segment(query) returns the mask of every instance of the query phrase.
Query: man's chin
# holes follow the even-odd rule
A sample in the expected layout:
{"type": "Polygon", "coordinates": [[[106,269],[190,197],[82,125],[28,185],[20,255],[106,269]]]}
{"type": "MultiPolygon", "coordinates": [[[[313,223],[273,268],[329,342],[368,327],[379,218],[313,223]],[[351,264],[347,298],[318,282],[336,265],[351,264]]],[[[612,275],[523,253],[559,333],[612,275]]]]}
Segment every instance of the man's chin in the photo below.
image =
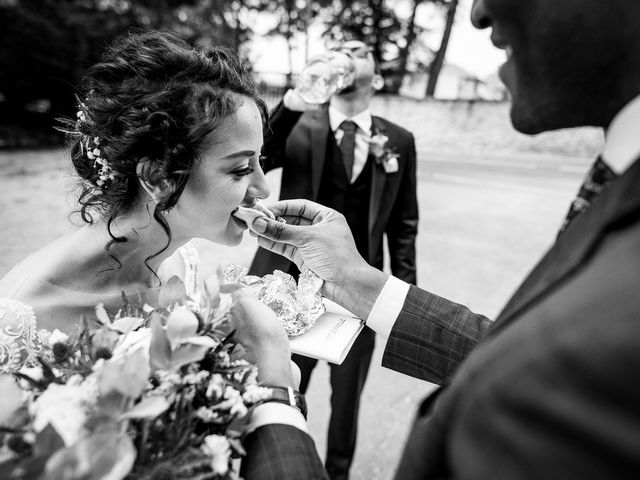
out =
{"type": "Polygon", "coordinates": [[[580,121],[580,117],[573,117],[564,115],[550,107],[545,108],[541,105],[536,108],[524,108],[514,104],[511,109],[511,121],[514,129],[523,134],[532,135],[563,129],[572,128],[586,125],[586,123],[580,121]]]}
{"type": "Polygon", "coordinates": [[[542,116],[540,111],[536,111],[532,106],[526,103],[513,100],[512,102],[510,114],[511,121],[514,129],[521,133],[528,135],[535,135],[547,131],[556,129],[562,127],[555,127],[546,119],[542,116]]]}

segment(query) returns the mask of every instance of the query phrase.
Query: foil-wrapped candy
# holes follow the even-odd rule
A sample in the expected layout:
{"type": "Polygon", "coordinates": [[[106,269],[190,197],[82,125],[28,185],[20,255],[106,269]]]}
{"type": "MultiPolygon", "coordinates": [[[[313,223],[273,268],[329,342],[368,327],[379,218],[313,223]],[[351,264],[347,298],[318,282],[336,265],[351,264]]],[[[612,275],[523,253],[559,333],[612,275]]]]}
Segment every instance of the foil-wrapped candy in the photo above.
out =
{"type": "Polygon", "coordinates": [[[248,271],[245,267],[240,267],[236,265],[227,265],[222,272],[222,283],[241,285],[246,290],[272,309],[283,323],[286,333],[290,336],[300,335],[313,327],[318,317],[325,312],[325,307],[319,292],[323,281],[309,269],[304,269],[301,273],[297,283],[292,276],[279,270],[273,272],[262,277],[250,275],[246,275],[248,271]]]}

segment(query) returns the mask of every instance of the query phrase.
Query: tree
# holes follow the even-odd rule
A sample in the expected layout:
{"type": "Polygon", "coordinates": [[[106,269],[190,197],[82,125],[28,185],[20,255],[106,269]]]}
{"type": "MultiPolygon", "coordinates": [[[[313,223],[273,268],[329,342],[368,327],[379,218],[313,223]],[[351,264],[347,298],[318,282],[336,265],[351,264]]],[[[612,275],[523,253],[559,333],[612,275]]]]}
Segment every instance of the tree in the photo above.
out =
{"type": "Polygon", "coordinates": [[[51,133],[55,117],[72,116],[75,103],[74,93],[87,67],[97,61],[102,49],[116,37],[133,29],[170,29],[179,32],[191,43],[203,45],[226,45],[238,51],[252,32],[242,21],[242,15],[260,0],[0,0],[0,63],[3,67],[0,71],[0,127],[8,125],[37,128],[51,133]]]}
{"type": "Polygon", "coordinates": [[[361,40],[372,47],[374,56],[380,61],[383,77],[388,78],[401,74],[397,67],[397,60],[399,52],[399,46],[405,43],[406,22],[397,15],[396,11],[383,0],[345,0],[344,2],[334,1],[331,9],[324,10],[324,20],[326,25],[325,36],[336,43],[351,39],[361,40]],[[329,16],[338,10],[339,14],[329,16]]]}
{"type": "Polygon", "coordinates": [[[436,89],[437,83],[444,61],[454,22],[459,0],[450,0],[447,9],[445,26],[440,46],[430,66],[429,71],[428,82],[426,90],[426,97],[433,97],[436,89]]]}
{"type": "MultiPolygon", "coordinates": [[[[260,0],[259,4],[255,10],[262,13],[268,13],[278,20],[274,28],[267,33],[268,36],[281,36],[285,38],[288,50],[288,58],[289,68],[287,81],[290,86],[292,81],[294,40],[299,33],[307,34],[307,31],[312,22],[319,16],[322,11],[332,4],[333,0],[260,0]]],[[[308,52],[308,37],[307,42],[305,52],[308,52]]]]}

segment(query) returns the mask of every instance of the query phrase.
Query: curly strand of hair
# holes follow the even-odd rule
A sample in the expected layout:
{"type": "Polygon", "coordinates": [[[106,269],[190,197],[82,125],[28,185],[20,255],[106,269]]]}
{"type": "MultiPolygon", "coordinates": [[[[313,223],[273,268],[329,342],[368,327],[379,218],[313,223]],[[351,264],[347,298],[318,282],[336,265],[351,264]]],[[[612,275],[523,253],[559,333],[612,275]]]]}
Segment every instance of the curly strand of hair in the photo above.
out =
{"type": "Polygon", "coordinates": [[[73,213],[79,213],[81,218],[85,223],[89,224],[93,224],[94,220],[92,215],[91,210],[98,207],[100,203],[96,198],[93,187],[83,187],[82,191],[78,200],[79,204],[81,205],[80,209],[73,213]]]}
{"type": "Polygon", "coordinates": [[[164,231],[167,236],[167,241],[164,247],[154,254],[149,256],[145,258],[144,263],[148,270],[151,271],[157,280],[161,280],[160,279],[157,274],[149,264],[149,261],[156,257],[160,255],[168,249],[171,244],[172,240],[172,233],[169,225],[166,219],[162,213],[165,204],[161,202],[156,205],[154,210],[153,217],[156,221],[161,227],[164,231]]]}
{"type": "Polygon", "coordinates": [[[112,230],[112,226],[114,222],[120,213],[119,209],[115,208],[111,213],[107,222],[107,231],[111,239],[105,246],[104,249],[107,256],[116,262],[117,266],[113,268],[104,270],[99,273],[102,273],[108,271],[116,270],[122,267],[122,263],[115,254],[111,251],[112,246],[118,243],[125,243],[128,241],[126,237],[122,236],[119,237],[115,236],[112,230]]]}

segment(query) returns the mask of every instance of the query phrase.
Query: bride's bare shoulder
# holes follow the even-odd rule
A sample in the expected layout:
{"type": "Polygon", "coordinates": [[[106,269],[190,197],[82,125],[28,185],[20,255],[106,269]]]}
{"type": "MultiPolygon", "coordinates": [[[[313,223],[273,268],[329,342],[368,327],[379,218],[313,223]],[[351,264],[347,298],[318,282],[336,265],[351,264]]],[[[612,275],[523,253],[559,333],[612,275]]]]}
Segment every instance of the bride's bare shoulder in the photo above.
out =
{"type": "Polygon", "coordinates": [[[28,256],[20,262],[4,277],[0,281],[0,297],[13,297],[17,298],[37,296],[42,289],[52,285],[71,288],[77,283],[79,278],[87,278],[93,267],[94,260],[99,252],[77,232],[72,232],[46,245],[28,256]]]}

